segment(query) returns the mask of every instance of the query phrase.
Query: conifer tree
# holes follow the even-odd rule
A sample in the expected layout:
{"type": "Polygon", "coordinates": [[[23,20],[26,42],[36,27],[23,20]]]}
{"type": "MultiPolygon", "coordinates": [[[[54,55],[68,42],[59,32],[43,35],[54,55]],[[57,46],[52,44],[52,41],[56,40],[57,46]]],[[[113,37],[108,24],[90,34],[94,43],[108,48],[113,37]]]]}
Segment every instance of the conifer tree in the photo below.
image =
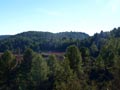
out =
{"type": "Polygon", "coordinates": [[[18,81],[19,83],[19,89],[22,90],[30,90],[31,86],[30,83],[31,85],[30,74],[31,68],[33,57],[34,59],[34,53],[31,49],[27,49],[24,54],[23,57],[23,59],[20,66],[19,71],[18,81]]]}
{"type": "Polygon", "coordinates": [[[72,71],[75,73],[80,77],[81,73],[83,72],[82,65],[82,59],[81,54],[77,47],[74,45],[70,46],[69,46],[66,51],[66,56],[68,59],[70,63],[70,68],[74,70],[72,71]]]}
{"type": "Polygon", "coordinates": [[[32,61],[32,65],[30,74],[31,76],[33,88],[36,90],[46,90],[44,89],[48,87],[44,86],[47,84],[45,82],[48,80],[49,68],[48,68],[46,60],[43,59],[41,55],[37,54],[36,54],[32,61]]]}
{"type": "Polygon", "coordinates": [[[16,69],[15,65],[16,67],[16,62],[15,58],[11,52],[9,51],[8,51],[4,52],[5,53],[1,56],[0,63],[0,90],[12,90],[17,88],[16,79],[16,69]]]}

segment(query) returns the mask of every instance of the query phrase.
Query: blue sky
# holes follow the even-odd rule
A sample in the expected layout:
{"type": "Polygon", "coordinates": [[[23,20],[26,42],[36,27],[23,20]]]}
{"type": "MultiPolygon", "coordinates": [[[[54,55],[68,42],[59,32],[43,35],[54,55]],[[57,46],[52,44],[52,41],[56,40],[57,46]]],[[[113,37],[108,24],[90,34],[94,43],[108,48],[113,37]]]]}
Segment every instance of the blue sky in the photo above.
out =
{"type": "Polygon", "coordinates": [[[14,34],[26,31],[46,31],[55,32],[72,31],[85,32],[91,35],[92,35],[97,32],[100,32],[101,30],[106,31],[112,30],[115,27],[119,27],[120,25],[120,0],[0,0],[0,35],[7,34],[14,34]]]}

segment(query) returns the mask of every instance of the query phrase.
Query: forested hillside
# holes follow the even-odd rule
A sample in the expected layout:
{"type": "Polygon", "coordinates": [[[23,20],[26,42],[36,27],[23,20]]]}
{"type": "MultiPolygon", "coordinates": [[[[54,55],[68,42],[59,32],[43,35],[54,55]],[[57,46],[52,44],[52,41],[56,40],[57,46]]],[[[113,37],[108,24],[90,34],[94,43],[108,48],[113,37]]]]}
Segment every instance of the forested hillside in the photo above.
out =
{"type": "MultiPolygon", "coordinates": [[[[10,50],[15,53],[18,53],[18,51],[22,53],[23,53],[26,48],[30,48],[37,52],[65,52],[66,48],[70,45],[75,45],[79,47],[79,48],[86,47],[90,49],[90,52],[93,47],[96,47],[96,51],[101,49],[101,47],[102,47],[106,44],[109,39],[114,38],[119,38],[120,36],[120,28],[115,28],[109,32],[104,32],[102,31],[99,33],[94,34],[94,36],[89,37],[89,35],[84,33],[78,32],[67,32],[55,33],[45,32],[41,32],[33,31],[25,32],[15,35],[11,36],[7,35],[3,36],[0,36],[0,52],[4,52],[6,50],[10,50]]],[[[95,56],[98,54],[96,53],[97,54],[93,56],[95,56]]],[[[93,51],[92,54],[94,53],[93,51]]]]}
{"type": "Polygon", "coordinates": [[[76,41],[82,40],[89,37],[89,35],[84,33],[78,32],[66,32],[56,33],[44,32],[28,31],[30,32],[25,32],[15,35],[12,36],[4,39],[0,40],[0,52],[4,52],[6,50],[10,50],[16,53],[19,49],[20,52],[25,52],[23,51],[27,48],[30,48],[37,52],[50,51],[60,51],[58,52],[62,51],[63,53],[67,47],[68,46],[76,43],[76,41]]]}
{"type": "Polygon", "coordinates": [[[12,35],[0,35],[0,40],[5,39],[10,37],[12,35]]]}
{"type": "Polygon", "coordinates": [[[109,32],[104,32],[102,31],[99,33],[94,34],[94,36],[92,36],[81,41],[80,42],[78,46],[80,48],[84,47],[88,48],[91,53],[92,56],[97,57],[98,55],[98,54],[102,48],[114,39],[115,40],[118,42],[119,42],[120,34],[120,27],[116,28],[115,28],[109,32]]]}
{"type": "MultiPolygon", "coordinates": [[[[43,34],[42,38],[37,39],[35,39],[39,37],[39,35],[35,34],[37,32],[30,32],[19,34],[15,36],[13,36],[7,39],[3,39],[7,41],[6,45],[10,44],[15,43],[14,39],[17,43],[19,41],[16,40],[25,40],[25,42],[31,42],[26,44],[23,43],[24,45],[28,45],[32,42],[34,41],[39,42],[39,39],[43,43],[46,42],[41,40],[48,40],[54,39],[57,41],[61,40],[60,44],[65,38],[65,41],[73,42],[74,41],[76,43],[72,43],[66,46],[67,47],[63,55],[63,59],[61,60],[58,59],[57,55],[53,54],[48,56],[50,57],[46,58],[42,57],[41,53],[36,52],[31,49],[27,47],[26,46],[27,49],[24,48],[24,52],[21,56],[21,54],[16,55],[12,54],[9,50],[5,51],[0,57],[0,90],[119,90],[120,88],[120,28],[116,28],[109,32],[105,32],[101,31],[102,32],[91,37],[86,38],[82,40],[74,36],[74,38],[70,38],[61,37],[61,34],[54,37],[56,37],[57,38],[53,38],[54,34],[49,32],[47,36],[52,37],[50,38],[44,39],[46,34],[47,33],[43,34]],[[30,36],[34,34],[36,36],[32,37],[30,36]],[[11,43],[12,39],[14,41],[11,43]],[[10,41],[9,43],[7,42],[10,41]]],[[[46,43],[45,43],[46,47],[49,46],[50,42],[47,46],[46,43]]],[[[22,42],[18,44],[22,45],[22,43],[22,42]]]]}

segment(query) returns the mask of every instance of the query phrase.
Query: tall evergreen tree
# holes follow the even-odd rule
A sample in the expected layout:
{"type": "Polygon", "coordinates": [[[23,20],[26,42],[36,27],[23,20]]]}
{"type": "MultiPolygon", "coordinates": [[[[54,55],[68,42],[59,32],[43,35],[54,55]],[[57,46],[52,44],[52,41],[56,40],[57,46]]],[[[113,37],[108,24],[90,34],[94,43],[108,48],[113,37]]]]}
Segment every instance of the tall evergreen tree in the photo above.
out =
{"type": "Polygon", "coordinates": [[[57,74],[55,78],[54,85],[54,86],[53,90],[81,90],[81,86],[78,78],[76,75],[77,74],[74,74],[72,69],[70,67],[68,58],[65,58],[62,63],[62,68],[60,72],[58,73],[57,74]]]}
{"type": "Polygon", "coordinates": [[[16,68],[15,65],[16,67],[16,62],[15,58],[11,52],[10,51],[6,51],[1,57],[0,62],[0,90],[10,90],[17,89],[16,80],[16,68]]]}
{"type": "Polygon", "coordinates": [[[54,83],[58,74],[60,74],[62,69],[58,60],[57,60],[55,55],[51,55],[50,57],[49,55],[49,58],[47,62],[49,67],[50,72],[49,75],[49,79],[50,85],[49,83],[50,87],[50,90],[53,90],[55,86],[54,87],[54,83]]]}
{"type": "Polygon", "coordinates": [[[75,73],[80,77],[81,73],[83,72],[82,65],[82,59],[81,54],[77,47],[74,45],[70,46],[69,46],[66,51],[66,56],[68,59],[70,63],[70,68],[74,70],[72,71],[75,73]]]}
{"type": "Polygon", "coordinates": [[[30,85],[31,82],[30,77],[30,73],[31,69],[32,61],[34,57],[34,53],[31,49],[27,49],[24,54],[23,57],[23,59],[20,66],[19,71],[19,75],[18,79],[19,83],[19,89],[22,90],[30,90],[31,86],[30,85]]]}
{"type": "Polygon", "coordinates": [[[49,68],[48,68],[46,60],[43,59],[41,55],[36,54],[32,61],[31,73],[30,73],[32,81],[33,89],[36,90],[46,90],[47,88],[47,87],[46,84],[47,86],[46,81],[48,80],[49,68]]]}

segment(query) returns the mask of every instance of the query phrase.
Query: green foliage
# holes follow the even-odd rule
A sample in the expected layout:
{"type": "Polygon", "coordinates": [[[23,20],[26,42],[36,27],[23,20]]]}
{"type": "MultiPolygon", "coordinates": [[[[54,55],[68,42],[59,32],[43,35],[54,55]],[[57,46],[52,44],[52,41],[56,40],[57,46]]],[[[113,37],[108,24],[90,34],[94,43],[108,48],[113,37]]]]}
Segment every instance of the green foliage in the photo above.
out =
{"type": "Polygon", "coordinates": [[[31,82],[30,75],[31,68],[32,64],[32,61],[34,57],[34,53],[31,49],[27,49],[24,54],[23,57],[23,59],[20,65],[19,72],[18,81],[19,85],[19,89],[22,90],[29,90],[30,88],[30,86],[29,86],[31,82]]]}
{"type": "Polygon", "coordinates": [[[49,69],[47,65],[47,62],[40,56],[42,55],[38,55],[36,54],[32,61],[32,63],[30,75],[32,82],[33,88],[36,90],[42,89],[42,90],[46,88],[47,88],[44,84],[46,83],[44,82],[48,80],[49,69]]]}
{"type": "Polygon", "coordinates": [[[38,33],[34,32],[24,33],[9,38],[12,38],[12,40],[7,38],[4,42],[0,42],[1,51],[3,50],[9,49],[13,50],[13,48],[13,43],[15,48],[14,49],[15,50],[20,54],[16,55],[14,55],[9,51],[4,52],[4,54],[0,54],[0,90],[119,90],[120,86],[120,28],[116,29],[113,29],[115,30],[108,32],[103,32],[102,30],[100,34],[96,34],[93,36],[89,38],[82,41],[81,42],[78,38],[77,40],[75,39],[79,37],[79,34],[71,32],[72,33],[62,33],[54,34],[46,32],[44,33],[38,33]],[[41,53],[35,53],[32,49],[34,49],[36,51],[45,50],[49,51],[50,50],[65,50],[66,48],[66,52],[63,59],[59,59],[59,57],[57,54],[53,55],[51,55],[48,57],[43,58],[40,54],[41,53]],[[21,50],[23,52],[27,47],[31,47],[33,48],[31,49],[27,49],[24,53],[23,55],[20,55],[21,50]],[[16,41],[19,40],[21,41],[16,41]],[[3,45],[6,44],[5,46],[3,45]]]}
{"type": "Polygon", "coordinates": [[[16,81],[16,69],[15,65],[16,67],[16,62],[15,58],[10,51],[6,51],[1,57],[0,62],[0,90],[12,90],[17,88],[16,81]]]}
{"type": "Polygon", "coordinates": [[[27,49],[24,54],[23,57],[23,59],[21,65],[21,71],[23,72],[24,70],[24,74],[22,75],[25,75],[30,72],[31,68],[32,61],[34,57],[34,53],[31,49],[27,49]]]}
{"type": "Polygon", "coordinates": [[[79,90],[81,88],[79,80],[76,75],[77,74],[74,74],[72,69],[70,68],[69,61],[66,57],[64,61],[62,61],[61,65],[61,69],[55,74],[53,82],[53,86],[52,90],[79,90]]]}
{"type": "Polygon", "coordinates": [[[66,58],[67,56],[70,63],[70,68],[73,69],[74,72],[78,74],[79,77],[82,71],[82,59],[81,54],[78,49],[75,45],[71,45],[73,46],[69,46],[66,51],[66,58]]]}
{"type": "Polygon", "coordinates": [[[10,37],[12,35],[0,35],[0,40],[2,40],[10,37]]]}
{"type": "Polygon", "coordinates": [[[15,53],[17,53],[17,48],[19,48],[21,53],[23,53],[24,52],[26,48],[30,48],[37,52],[46,51],[65,51],[65,50],[68,46],[72,44],[76,44],[79,41],[85,38],[88,38],[89,36],[87,34],[79,32],[66,32],[58,33],[54,34],[56,33],[45,32],[41,32],[29,31],[30,32],[25,32],[15,35],[9,37],[4,39],[1,39],[0,44],[0,52],[4,52],[6,50],[10,50],[14,52],[15,53]]]}
{"type": "Polygon", "coordinates": [[[57,60],[55,55],[51,55],[50,57],[49,55],[48,64],[48,65],[50,69],[50,74],[56,75],[55,74],[58,72],[56,71],[60,71],[60,65],[58,60],[57,60]]]}
{"type": "Polygon", "coordinates": [[[49,81],[50,81],[49,85],[51,89],[52,90],[54,89],[54,82],[56,81],[56,77],[61,73],[62,69],[62,68],[58,60],[57,60],[55,55],[51,55],[51,57],[50,55],[47,61],[49,68],[50,71],[49,76],[49,81]]]}
{"type": "Polygon", "coordinates": [[[94,44],[96,43],[92,43],[91,47],[90,48],[91,54],[93,57],[97,57],[98,55],[98,49],[96,45],[94,44]]]}

